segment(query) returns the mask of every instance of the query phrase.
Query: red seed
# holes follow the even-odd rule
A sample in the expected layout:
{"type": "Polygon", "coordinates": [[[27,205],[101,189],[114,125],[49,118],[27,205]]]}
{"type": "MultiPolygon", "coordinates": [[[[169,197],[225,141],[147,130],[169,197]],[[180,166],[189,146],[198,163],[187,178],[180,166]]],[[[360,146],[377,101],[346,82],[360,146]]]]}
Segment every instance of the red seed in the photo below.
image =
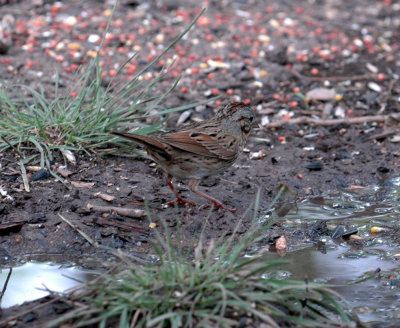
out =
{"type": "Polygon", "coordinates": [[[319,74],[319,70],[316,68],[312,68],[310,72],[311,72],[312,75],[318,75],[319,74]]]}
{"type": "Polygon", "coordinates": [[[268,6],[266,9],[266,12],[269,13],[273,13],[274,12],[274,8],[272,6],[268,6]]]}
{"type": "Polygon", "coordinates": [[[301,7],[299,6],[295,8],[296,13],[299,14],[303,13],[304,9],[301,7]]]}
{"type": "Polygon", "coordinates": [[[184,86],[181,88],[181,92],[183,93],[187,93],[188,89],[188,88],[184,86]]]}
{"type": "Polygon", "coordinates": [[[283,136],[279,136],[278,138],[279,142],[285,142],[286,140],[287,139],[283,136]]]}
{"type": "Polygon", "coordinates": [[[300,92],[300,88],[298,87],[294,87],[293,90],[294,93],[299,93],[300,92]]]}
{"type": "Polygon", "coordinates": [[[71,92],[70,95],[70,97],[75,98],[77,95],[77,93],[75,92],[71,92]]]}
{"type": "Polygon", "coordinates": [[[231,89],[229,89],[225,92],[229,95],[233,95],[233,90],[231,89]]]}
{"type": "Polygon", "coordinates": [[[297,107],[298,106],[298,102],[296,101],[291,101],[289,104],[290,107],[293,108],[297,107]]]}
{"type": "Polygon", "coordinates": [[[316,35],[322,35],[323,33],[323,29],[321,28],[317,28],[315,31],[316,35]]]}
{"type": "Polygon", "coordinates": [[[353,52],[357,52],[359,50],[358,46],[354,45],[350,45],[349,48],[349,50],[353,52]]]}
{"type": "Polygon", "coordinates": [[[386,78],[385,74],[381,73],[379,73],[377,77],[379,81],[382,81],[386,79],[386,78]]]}
{"type": "Polygon", "coordinates": [[[219,90],[217,88],[213,88],[212,90],[212,94],[215,96],[219,94],[219,90]]]}
{"type": "Polygon", "coordinates": [[[301,173],[298,173],[297,176],[298,179],[302,179],[303,177],[301,173]]]}
{"type": "Polygon", "coordinates": [[[200,26],[204,26],[209,25],[210,21],[211,20],[207,17],[203,16],[201,17],[200,17],[197,23],[200,26]]]}

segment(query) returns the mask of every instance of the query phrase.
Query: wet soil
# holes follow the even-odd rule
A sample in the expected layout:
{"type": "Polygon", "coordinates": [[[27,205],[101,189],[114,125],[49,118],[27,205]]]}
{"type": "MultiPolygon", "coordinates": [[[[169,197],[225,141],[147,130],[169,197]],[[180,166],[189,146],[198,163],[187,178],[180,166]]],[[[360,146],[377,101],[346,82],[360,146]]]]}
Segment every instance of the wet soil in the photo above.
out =
{"type": "MultiPolygon", "coordinates": [[[[115,248],[146,258],[152,251],[151,243],[154,239],[153,223],[163,232],[165,222],[173,238],[181,228],[184,245],[195,246],[203,229],[207,240],[231,233],[240,220],[239,236],[247,230],[254,215],[254,204],[258,190],[260,194],[260,214],[267,209],[281,184],[286,184],[297,198],[328,190],[357,188],[374,184],[385,184],[391,178],[400,175],[399,122],[389,116],[400,113],[399,5],[393,1],[354,1],[243,1],[201,2],[207,11],[190,34],[170,52],[179,57],[170,78],[160,84],[157,92],[165,92],[177,75],[182,74],[182,82],[164,102],[165,107],[187,104],[217,95],[222,96],[218,100],[192,110],[190,120],[203,119],[211,116],[216,108],[231,101],[245,101],[256,111],[260,127],[255,128],[245,150],[235,165],[225,173],[203,181],[200,188],[230,207],[236,207],[236,213],[206,207],[207,201],[190,192],[186,184],[178,182],[178,187],[183,197],[196,202],[197,207],[165,206],[173,197],[161,173],[151,161],[139,157],[105,156],[83,153],[77,154],[77,164],[67,163],[72,174],[65,185],[51,178],[30,182],[31,192],[25,192],[18,163],[19,156],[10,149],[0,152],[0,185],[10,198],[3,196],[0,206],[1,223],[20,221],[15,230],[5,229],[0,237],[0,260],[3,267],[34,259],[50,258],[57,262],[71,261],[86,267],[100,268],[102,263],[117,260],[102,248],[94,247],[59,216],[65,218],[99,244],[115,248]],[[134,218],[98,213],[88,209],[88,204],[143,209],[148,208],[148,217],[134,218]],[[299,117],[333,119],[330,125],[308,124],[287,124],[273,128],[269,123],[299,117]],[[334,89],[335,96],[324,100],[320,93],[315,101],[305,102],[303,96],[315,88],[334,89]],[[355,124],[343,119],[361,118],[380,114],[379,120],[355,124]],[[101,194],[113,197],[108,201],[101,199],[101,194]],[[263,151],[263,156],[254,156],[258,151],[263,151]]],[[[101,36],[108,18],[109,1],[99,2],[6,1],[0,8],[0,14],[12,14],[16,20],[12,36],[12,44],[6,53],[0,56],[0,77],[9,83],[21,83],[36,89],[43,87],[50,98],[53,93],[55,68],[60,72],[61,89],[65,91],[75,78],[76,67],[91,60],[89,51],[98,45],[88,41],[92,35],[101,36]]],[[[104,47],[104,80],[111,80],[116,63],[122,64],[132,51],[141,50],[135,65],[140,69],[187,25],[199,10],[197,1],[172,1],[143,4],[133,1],[121,1],[115,12],[110,36],[104,47]]],[[[270,236],[285,234],[278,225],[270,230],[270,236]]],[[[180,114],[169,117],[168,126],[175,126],[180,114]]],[[[43,323],[36,319],[28,324],[18,321],[19,327],[43,323]]],[[[19,309],[3,310],[2,320],[19,309]]],[[[63,158],[57,154],[54,167],[64,164],[63,158]]],[[[120,78],[127,80],[132,73],[124,69],[120,78]]],[[[156,64],[149,74],[154,74],[161,66],[156,64]]]]}

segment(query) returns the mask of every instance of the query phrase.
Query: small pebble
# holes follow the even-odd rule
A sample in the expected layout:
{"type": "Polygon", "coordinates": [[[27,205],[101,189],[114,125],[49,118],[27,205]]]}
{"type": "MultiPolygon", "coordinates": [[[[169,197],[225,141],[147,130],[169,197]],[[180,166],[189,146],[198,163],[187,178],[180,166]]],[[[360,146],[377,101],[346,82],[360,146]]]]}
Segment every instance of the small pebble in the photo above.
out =
{"type": "Polygon", "coordinates": [[[373,82],[369,82],[368,84],[368,88],[376,92],[380,93],[382,90],[382,88],[377,83],[373,82]]]}

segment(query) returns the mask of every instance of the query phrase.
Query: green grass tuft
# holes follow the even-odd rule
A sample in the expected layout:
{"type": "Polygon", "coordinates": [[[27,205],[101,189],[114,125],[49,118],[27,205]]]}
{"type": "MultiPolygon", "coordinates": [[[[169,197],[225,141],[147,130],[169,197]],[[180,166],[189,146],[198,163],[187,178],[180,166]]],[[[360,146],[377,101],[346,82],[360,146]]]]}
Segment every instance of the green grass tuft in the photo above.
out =
{"type": "MultiPolygon", "coordinates": [[[[154,97],[153,91],[159,83],[167,78],[169,71],[173,64],[168,67],[164,67],[154,79],[150,81],[143,79],[143,75],[186,35],[202,14],[204,9],[192,22],[158,57],[153,60],[133,77],[131,81],[119,85],[114,79],[105,88],[102,84],[98,55],[88,66],[85,71],[81,70],[78,74],[76,83],[63,95],[58,94],[60,84],[58,74],[55,79],[55,96],[51,99],[47,98],[43,89],[38,91],[24,85],[11,85],[4,82],[0,82],[0,151],[11,148],[23,159],[24,164],[39,156],[41,167],[47,166],[50,170],[50,163],[56,150],[66,156],[72,151],[80,150],[87,151],[97,151],[112,141],[118,146],[122,146],[124,142],[108,134],[108,131],[120,126],[141,134],[149,134],[160,130],[167,114],[196,106],[198,103],[167,109],[160,105],[166,96],[170,94],[179,82],[179,78],[174,81],[169,89],[163,94],[154,97]],[[141,123],[155,108],[160,117],[160,121],[148,126],[141,123]],[[72,92],[76,93],[75,97],[71,96],[72,92]],[[112,97],[111,87],[114,91],[112,97]]],[[[137,55],[135,54],[121,66],[120,71],[137,55]]]]}
{"type": "MultiPolygon", "coordinates": [[[[124,263],[117,266],[109,272],[86,284],[81,290],[70,296],[69,300],[75,305],[75,309],[51,323],[49,327],[56,327],[67,321],[78,327],[94,326],[105,327],[235,327],[245,320],[251,326],[256,327],[263,323],[271,327],[347,327],[354,326],[354,319],[341,305],[340,296],[326,286],[321,284],[265,278],[262,274],[272,271],[274,267],[283,261],[266,262],[262,257],[244,258],[243,253],[258,240],[269,225],[260,226],[256,220],[252,228],[243,236],[237,236],[235,231],[230,237],[224,236],[214,243],[205,244],[201,238],[191,257],[185,256],[178,237],[175,243],[168,237],[163,238],[156,229],[158,263],[142,265],[127,260],[128,256],[119,256],[124,263]]],[[[165,226],[165,236],[171,236],[165,226]]]]}

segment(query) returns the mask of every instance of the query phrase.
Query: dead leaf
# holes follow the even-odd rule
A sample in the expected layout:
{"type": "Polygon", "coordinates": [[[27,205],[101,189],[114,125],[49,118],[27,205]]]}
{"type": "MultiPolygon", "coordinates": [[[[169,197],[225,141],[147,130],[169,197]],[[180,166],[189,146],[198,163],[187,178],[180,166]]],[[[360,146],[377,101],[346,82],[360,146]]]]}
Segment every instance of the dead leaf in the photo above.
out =
{"type": "Polygon", "coordinates": [[[267,151],[263,150],[261,150],[257,152],[252,152],[249,154],[249,158],[252,159],[261,159],[268,155],[267,151]]]}
{"type": "Polygon", "coordinates": [[[70,181],[70,183],[74,186],[78,188],[92,188],[94,186],[94,182],[86,182],[74,181],[70,181]]]}
{"type": "Polygon", "coordinates": [[[22,220],[17,220],[15,221],[0,223],[0,235],[3,236],[13,232],[19,232],[24,224],[25,222],[22,220]]]}
{"type": "Polygon", "coordinates": [[[73,164],[76,164],[76,159],[74,154],[69,150],[65,149],[61,149],[62,154],[66,157],[69,162],[73,164]]]}
{"type": "Polygon", "coordinates": [[[396,143],[400,142],[400,135],[396,135],[394,136],[388,140],[392,141],[390,142],[396,143]]]}
{"type": "Polygon", "coordinates": [[[59,166],[56,170],[56,172],[65,178],[66,178],[71,175],[73,174],[73,172],[67,169],[66,170],[66,166],[59,166]]]}

